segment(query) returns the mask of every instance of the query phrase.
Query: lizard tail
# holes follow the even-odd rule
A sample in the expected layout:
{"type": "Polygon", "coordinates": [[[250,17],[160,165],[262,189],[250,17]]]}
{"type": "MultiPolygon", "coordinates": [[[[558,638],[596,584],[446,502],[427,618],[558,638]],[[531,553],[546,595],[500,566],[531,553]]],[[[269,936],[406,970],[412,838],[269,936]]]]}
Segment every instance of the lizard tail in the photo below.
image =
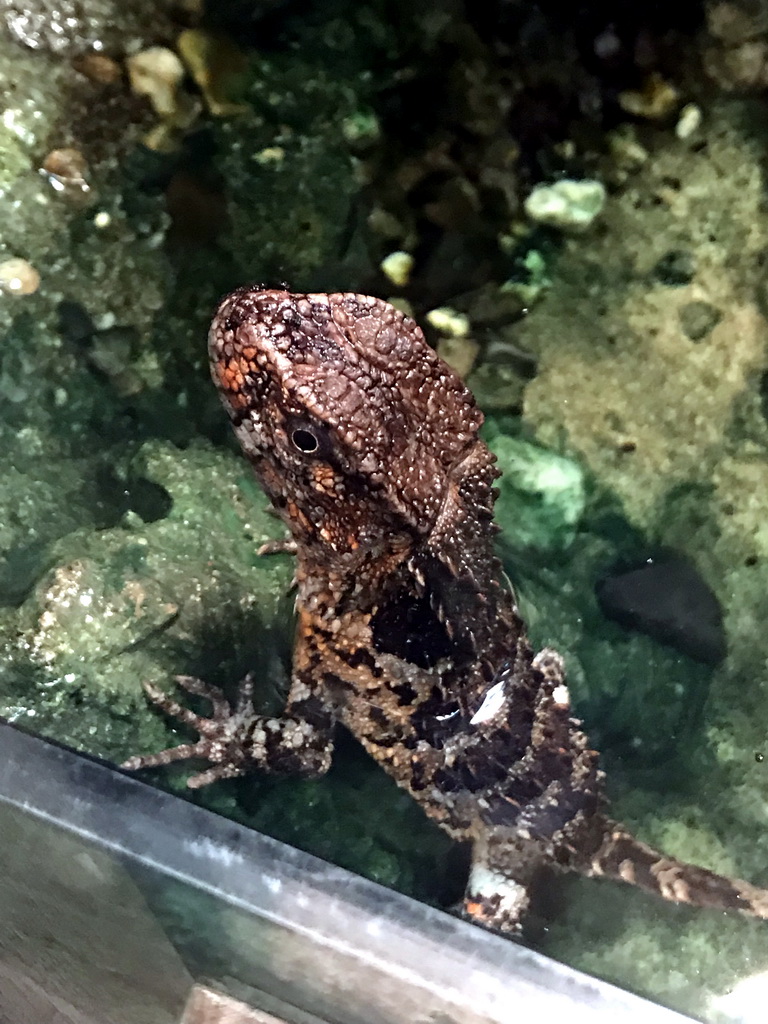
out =
{"type": "Polygon", "coordinates": [[[592,875],[608,877],[641,887],[670,901],[723,910],[737,910],[755,917],[768,919],[768,891],[738,879],[732,879],[696,865],[690,864],[665,855],[636,839],[623,826],[608,822],[602,843],[593,856],[587,872],[592,875]]]}

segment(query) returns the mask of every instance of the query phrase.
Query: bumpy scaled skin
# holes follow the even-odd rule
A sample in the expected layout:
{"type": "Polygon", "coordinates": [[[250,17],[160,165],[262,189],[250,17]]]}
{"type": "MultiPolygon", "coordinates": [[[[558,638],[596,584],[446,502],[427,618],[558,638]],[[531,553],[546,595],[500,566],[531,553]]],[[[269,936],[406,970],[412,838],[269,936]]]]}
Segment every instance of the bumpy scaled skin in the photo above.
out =
{"type": "Polygon", "coordinates": [[[147,690],[154,703],[199,731],[200,741],[126,763],[132,769],[198,755],[213,766],[189,782],[193,786],[259,769],[316,776],[329,768],[335,723],[340,721],[448,833],[473,843],[473,863],[464,909],[475,920],[505,932],[518,929],[534,874],[545,865],[621,879],[677,901],[768,916],[768,892],[665,857],[641,843],[606,816],[598,758],[571,714],[561,657],[550,649],[533,656],[522,621],[493,552],[494,458],[477,434],[483,418],[461,380],[430,350],[415,322],[381,300],[356,294],[307,295],[243,288],[223,300],[210,329],[211,370],[246,456],[292,535],[297,555],[298,623],[292,683],[284,715],[279,720],[254,714],[248,682],[234,711],[220,695],[196,680],[180,679],[186,690],[211,696],[212,718],[195,716],[154,689],[147,690]]]}

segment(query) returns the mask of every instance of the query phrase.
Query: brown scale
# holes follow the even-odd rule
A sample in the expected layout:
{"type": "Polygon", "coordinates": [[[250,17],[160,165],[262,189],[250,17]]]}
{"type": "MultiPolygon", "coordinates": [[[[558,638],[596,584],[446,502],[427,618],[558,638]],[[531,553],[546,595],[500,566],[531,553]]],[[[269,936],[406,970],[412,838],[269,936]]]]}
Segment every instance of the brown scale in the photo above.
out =
{"type": "Polygon", "coordinates": [[[258,770],[320,775],[331,765],[334,725],[340,721],[447,832],[474,845],[464,912],[486,926],[512,933],[519,928],[537,872],[547,865],[631,883],[671,900],[768,917],[768,892],[653,851],[608,817],[598,756],[571,714],[562,661],[554,650],[534,653],[493,549],[494,458],[477,434],[483,418],[464,383],[431,351],[415,322],[382,300],[354,294],[311,295],[243,288],[223,300],[209,336],[212,373],[246,456],[293,537],[297,556],[297,631],[291,690],[280,720],[255,714],[248,679],[235,709],[198,680],[180,679],[182,687],[212,697],[212,717],[198,717],[153,688],[145,688],[154,704],[198,729],[200,741],[125,763],[132,769],[200,756],[212,764],[190,786],[258,770]]]}

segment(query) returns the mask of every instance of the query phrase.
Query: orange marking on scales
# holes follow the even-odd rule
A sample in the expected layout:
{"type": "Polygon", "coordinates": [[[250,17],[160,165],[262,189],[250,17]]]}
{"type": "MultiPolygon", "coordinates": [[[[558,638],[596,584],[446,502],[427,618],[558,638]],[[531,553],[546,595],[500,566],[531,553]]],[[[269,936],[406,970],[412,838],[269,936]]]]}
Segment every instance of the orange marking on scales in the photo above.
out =
{"type": "Polygon", "coordinates": [[[311,474],[314,488],[327,494],[331,494],[335,492],[337,485],[337,474],[327,463],[318,463],[312,467],[311,474]]]}
{"type": "Polygon", "coordinates": [[[289,502],[287,506],[287,510],[289,518],[299,523],[305,531],[310,532],[312,525],[310,521],[294,502],[289,502]]]}
{"type": "Polygon", "coordinates": [[[216,371],[223,389],[227,392],[228,401],[236,408],[243,408],[248,404],[243,391],[244,380],[238,366],[231,361],[226,362],[220,361],[216,365],[216,371]]]}

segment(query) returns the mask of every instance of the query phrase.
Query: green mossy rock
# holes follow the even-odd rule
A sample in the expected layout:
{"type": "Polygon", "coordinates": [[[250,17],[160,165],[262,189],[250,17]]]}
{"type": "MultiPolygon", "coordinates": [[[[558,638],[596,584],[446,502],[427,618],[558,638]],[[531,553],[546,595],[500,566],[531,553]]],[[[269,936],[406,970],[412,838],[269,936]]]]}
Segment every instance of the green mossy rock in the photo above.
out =
{"type": "Polygon", "coordinates": [[[500,493],[496,508],[498,520],[509,544],[516,549],[530,550],[541,553],[562,551],[570,547],[585,507],[586,497],[584,475],[578,463],[546,449],[515,438],[499,434],[489,442],[504,474],[498,483],[500,493]]]}

